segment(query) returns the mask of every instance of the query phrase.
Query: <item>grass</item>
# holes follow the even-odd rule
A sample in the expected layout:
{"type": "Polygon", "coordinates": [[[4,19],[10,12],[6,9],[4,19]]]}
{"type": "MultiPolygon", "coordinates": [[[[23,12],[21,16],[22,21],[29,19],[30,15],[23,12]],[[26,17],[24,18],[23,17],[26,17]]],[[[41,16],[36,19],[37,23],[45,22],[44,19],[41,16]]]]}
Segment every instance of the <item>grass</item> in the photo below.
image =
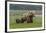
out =
{"type": "Polygon", "coordinates": [[[42,27],[42,17],[40,16],[35,17],[35,19],[33,19],[33,23],[28,23],[24,22],[26,23],[21,23],[17,24],[15,20],[17,20],[15,19],[19,17],[15,16],[10,16],[10,20],[9,25],[10,25],[10,29],[22,28],[31,28],[42,27]]]}

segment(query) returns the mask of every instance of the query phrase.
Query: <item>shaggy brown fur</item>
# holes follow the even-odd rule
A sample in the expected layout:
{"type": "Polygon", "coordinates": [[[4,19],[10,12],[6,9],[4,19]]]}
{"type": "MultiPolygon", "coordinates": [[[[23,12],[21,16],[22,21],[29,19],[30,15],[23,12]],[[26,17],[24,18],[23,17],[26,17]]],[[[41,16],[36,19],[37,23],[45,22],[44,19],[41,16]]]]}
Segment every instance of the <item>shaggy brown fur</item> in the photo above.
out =
{"type": "Polygon", "coordinates": [[[24,21],[27,21],[27,23],[33,23],[33,19],[34,15],[32,12],[28,12],[30,13],[25,14],[27,13],[23,14],[23,18],[22,16],[21,20],[17,20],[16,22],[17,22],[21,21],[19,22],[24,23],[24,21]]]}

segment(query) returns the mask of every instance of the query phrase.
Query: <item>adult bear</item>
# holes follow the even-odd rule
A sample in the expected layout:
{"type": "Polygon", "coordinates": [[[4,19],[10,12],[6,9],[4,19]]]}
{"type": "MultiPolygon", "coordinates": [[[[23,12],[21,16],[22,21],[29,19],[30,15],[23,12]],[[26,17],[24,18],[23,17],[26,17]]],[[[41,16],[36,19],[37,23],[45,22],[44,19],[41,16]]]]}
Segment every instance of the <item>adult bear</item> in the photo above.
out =
{"type": "Polygon", "coordinates": [[[28,24],[29,23],[33,23],[33,21],[34,13],[30,12],[24,14],[23,15],[25,18],[28,24]]]}
{"type": "Polygon", "coordinates": [[[33,23],[33,19],[34,15],[32,12],[29,12],[27,19],[27,23],[33,23]]]}

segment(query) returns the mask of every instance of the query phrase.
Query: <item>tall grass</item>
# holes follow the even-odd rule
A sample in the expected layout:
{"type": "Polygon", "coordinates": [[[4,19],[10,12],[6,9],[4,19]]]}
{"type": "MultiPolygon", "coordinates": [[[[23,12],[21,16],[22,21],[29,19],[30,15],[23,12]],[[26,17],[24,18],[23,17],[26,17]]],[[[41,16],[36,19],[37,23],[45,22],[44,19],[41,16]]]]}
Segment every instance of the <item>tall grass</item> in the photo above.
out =
{"type": "Polygon", "coordinates": [[[10,16],[10,25],[9,23],[11,29],[12,27],[12,29],[19,28],[31,28],[42,27],[42,17],[40,16],[35,17],[35,19],[33,19],[33,23],[27,23],[25,20],[25,23],[21,23],[17,24],[16,22],[16,18],[19,18],[16,16],[10,16]]]}

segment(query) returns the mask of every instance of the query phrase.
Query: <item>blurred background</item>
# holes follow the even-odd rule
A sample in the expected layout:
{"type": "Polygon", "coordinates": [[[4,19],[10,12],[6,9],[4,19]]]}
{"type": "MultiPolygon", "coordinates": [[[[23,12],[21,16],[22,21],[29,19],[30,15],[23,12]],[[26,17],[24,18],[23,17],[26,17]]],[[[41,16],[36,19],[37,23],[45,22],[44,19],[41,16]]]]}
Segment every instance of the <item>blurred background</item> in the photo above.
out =
{"type": "Polygon", "coordinates": [[[35,13],[35,15],[42,15],[42,5],[30,5],[18,4],[10,4],[10,16],[21,15],[30,11],[31,12],[35,13]]]}

